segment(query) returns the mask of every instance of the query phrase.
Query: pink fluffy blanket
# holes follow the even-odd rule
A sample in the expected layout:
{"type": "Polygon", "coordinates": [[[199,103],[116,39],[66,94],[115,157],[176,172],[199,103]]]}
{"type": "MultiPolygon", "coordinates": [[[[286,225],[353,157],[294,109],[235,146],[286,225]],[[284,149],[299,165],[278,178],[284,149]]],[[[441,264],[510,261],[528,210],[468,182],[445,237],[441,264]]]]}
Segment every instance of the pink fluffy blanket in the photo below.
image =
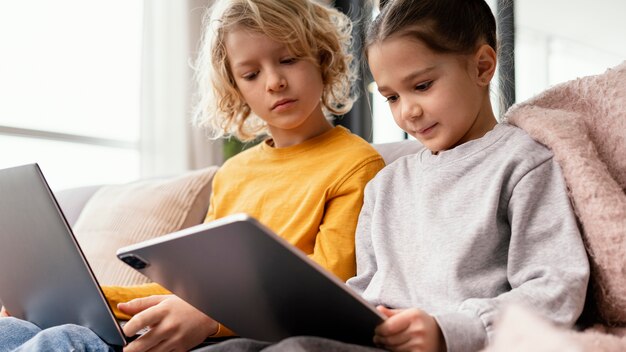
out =
{"type": "MultiPolygon", "coordinates": [[[[558,85],[525,102],[514,105],[504,116],[507,121],[527,131],[533,138],[551,149],[562,169],[575,211],[581,224],[592,270],[590,297],[594,306],[593,323],[599,323],[606,327],[613,327],[614,333],[623,334],[626,326],[626,62],[597,76],[585,77],[558,85]]],[[[620,345],[622,350],[626,350],[626,338],[622,338],[620,345]]],[[[613,349],[596,349],[609,351],[613,349]]]]}

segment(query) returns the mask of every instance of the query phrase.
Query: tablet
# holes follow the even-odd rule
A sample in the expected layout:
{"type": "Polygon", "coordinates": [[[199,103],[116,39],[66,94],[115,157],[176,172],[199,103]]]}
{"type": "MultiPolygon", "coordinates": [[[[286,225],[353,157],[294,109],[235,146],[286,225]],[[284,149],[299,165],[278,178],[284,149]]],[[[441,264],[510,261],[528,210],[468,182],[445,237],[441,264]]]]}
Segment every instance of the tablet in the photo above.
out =
{"type": "Polygon", "coordinates": [[[209,316],[235,331],[239,336],[273,342],[292,336],[318,336],[356,344],[371,345],[375,327],[384,320],[384,316],[341,281],[310,259],[306,255],[251,217],[245,214],[236,214],[208,223],[199,225],[154,239],[119,249],[117,255],[121,260],[174,293],[209,316]]]}

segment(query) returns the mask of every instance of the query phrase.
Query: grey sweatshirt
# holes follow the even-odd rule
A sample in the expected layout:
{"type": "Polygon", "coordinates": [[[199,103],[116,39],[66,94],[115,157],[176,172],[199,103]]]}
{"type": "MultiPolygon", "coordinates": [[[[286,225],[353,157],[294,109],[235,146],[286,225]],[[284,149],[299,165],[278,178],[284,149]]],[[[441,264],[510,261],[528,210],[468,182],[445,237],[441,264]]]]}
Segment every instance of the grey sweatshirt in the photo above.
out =
{"type": "Polygon", "coordinates": [[[589,265],[574,215],[568,199],[562,173],[549,150],[531,139],[523,130],[507,124],[499,124],[483,137],[435,155],[426,149],[398,160],[384,168],[367,186],[356,234],[357,275],[347,283],[372,304],[398,308],[419,308],[434,316],[442,330],[449,351],[475,351],[485,346],[491,337],[494,321],[503,305],[516,302],[527,306],[555,323],[567,326],[572,325],[582,311],[589,275],[589,265]]]}

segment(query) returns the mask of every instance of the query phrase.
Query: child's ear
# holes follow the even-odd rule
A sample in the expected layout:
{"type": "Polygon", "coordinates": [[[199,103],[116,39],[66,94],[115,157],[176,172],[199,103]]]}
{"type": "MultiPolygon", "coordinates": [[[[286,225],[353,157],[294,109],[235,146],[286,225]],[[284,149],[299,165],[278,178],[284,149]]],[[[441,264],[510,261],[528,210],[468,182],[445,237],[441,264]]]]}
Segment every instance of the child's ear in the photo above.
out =
{"type": "Polygon", "coordinates": [[[477,49],[474,59],[475,57],[477,80],[477,84],[480,86],[488,86],[495,73],[497,60],[497,55],[494,49],[490,45],[484,44],[477,49]]]}

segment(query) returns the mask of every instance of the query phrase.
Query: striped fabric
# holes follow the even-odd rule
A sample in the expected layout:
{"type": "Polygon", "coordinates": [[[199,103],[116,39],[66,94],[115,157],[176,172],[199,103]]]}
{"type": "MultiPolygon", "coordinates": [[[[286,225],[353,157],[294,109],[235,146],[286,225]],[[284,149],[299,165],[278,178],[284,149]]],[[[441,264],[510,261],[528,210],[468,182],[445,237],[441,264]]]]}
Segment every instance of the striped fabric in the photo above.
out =
{"type": "Polygon", "coordinates": [[[98,190],[85,206],[73,229],[78,241],[100,284],[122,286],[143,284],[151,281],[117,259],[115,253],[121,247],[156,237],[188,227],[202,223],[206,214],[211,193],[211,181],[218,167],[214,166],[190,172],[173,178],[145,180],[121,185],[107,185],[98,190]]]}

